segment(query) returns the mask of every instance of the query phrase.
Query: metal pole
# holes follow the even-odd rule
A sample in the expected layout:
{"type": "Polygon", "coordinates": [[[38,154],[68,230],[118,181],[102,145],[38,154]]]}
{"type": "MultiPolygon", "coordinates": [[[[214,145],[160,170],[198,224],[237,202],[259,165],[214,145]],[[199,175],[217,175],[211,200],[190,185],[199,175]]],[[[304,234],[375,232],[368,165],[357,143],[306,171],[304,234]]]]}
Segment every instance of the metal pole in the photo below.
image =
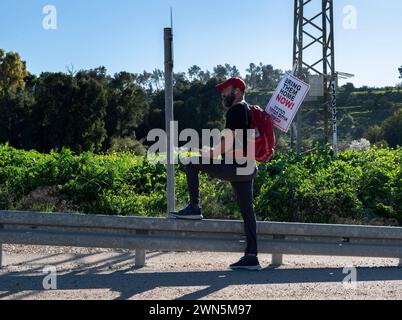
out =
{"type": "Polygon", "coordinates": [[[333,123],[333,143],[334,157],[336,161],[338,154],[338,150],[337,117],[337,102],[336,93],[337,95],[336,89],[337,81],[338,81],[336,72],[335,67],[335,58],[334,27],[334,13],[333,0],[328,0],[330,7],[330,22],[331,20],[330,29],[331,53],[331,93],[332,91],[331,99],[331,103],[333,123]]]}
{"type": "Polygon", "coordinates": [[[323,38],[323,75],[324,75],[323,79],[324,95],[323,99],[324,105],[324,144],[327,144],[329,139],[328,126],[328,117],[330,96],[329,91],[330,87],[327,75],[328,75],[328,54],[327,19],[327,0],[322,0],[322,26],[323,30],[322,34],[323,38]]]}
{"type": "MultiPolygon", "coordinates": [[[[293,43],[293,69],[292,71],[294,74],[297,69],[297,59],[298,39],[298,32],[297,34],[298,28],[298,21],[299,17],[298,12],[298,1],[300,0],[294,0],[294,22],[293,43]]],[[[291,148],[293,151],[295,143],[294,145],[295,130],[296,131],[293,125],[291,127],[291,148]]]]}
{"type": "Polygon", "coordinates": [[[164,33],[165,66],[165,121],[166,121],[165,125],[167,136],[167,208],[167,212],[175,211],[175,200],[174,177],[174,129],[173,131],[174,126],[173,121],[174,117],[173,104],[173,68],[174,64],[173,59],[173,37],[172,28],[164,28],[164,33]]]}
{"type": "Polygon", "coordinates": [[[337,130],[338,132],[337,125],[337,101],[336,94],[337,96],[336,87],[337,77],[335,74],[332,79],[331,88],[331,93],[332,91],[331,98],[332,119],[333,121],[333,147],[334,159],[337,160],[338,156],[338,139],[337,130]]]}
{"type": "MultiPolygon", "coordinates": [[[[304,20],[303,22],[304,12],[304,0],[299,0],[299,8],[298,31],[298,44],[297,67],[297,75],[300,79],[302,77],[303,59],[303,26],[304,20]]],[[[302,108],[301,106],[297,114],[297,157],[299,158],[301,154],[302,137],[301,133],[302,123],[302,108]]]]}
{"type": "MultiPolygon", "coordinates": [[[[294,54],[294,60],[299,61],[298,66],[301,69],[306,68],[308,72],[312,72],[324,76],[323,87],[324,85],[323,106],[324,134],[324,141],[326,145],[330,139],[329,113],[333,103],[332,95],[333,91],[332,84],[335,73],[334,46],[334,26],[333,22],[334,15],[333,0],[321,0],[321,7],[312,8],[313,4],[318,5],[320,1],[304,0],[295,0],[295,25],[294,34],[295,32],[294,42],[299,44],[293,47],[299,49],[294,54]],[[303,50],[310,49],[321,49],[320,58],[310,54],[305,57],[303,50]],[[320,9],[319,14],[311,15],[310,10],[303,10],[308,4],[312,10],[320,9]],[[320,65],[322,65],[322,71],[318,70],[320,65]],[[319,23],[318,21],[319,16],[321,18],[319,23]]],[[[298,122],[301,127],[301,120],[298,116],[298,122]]]]}

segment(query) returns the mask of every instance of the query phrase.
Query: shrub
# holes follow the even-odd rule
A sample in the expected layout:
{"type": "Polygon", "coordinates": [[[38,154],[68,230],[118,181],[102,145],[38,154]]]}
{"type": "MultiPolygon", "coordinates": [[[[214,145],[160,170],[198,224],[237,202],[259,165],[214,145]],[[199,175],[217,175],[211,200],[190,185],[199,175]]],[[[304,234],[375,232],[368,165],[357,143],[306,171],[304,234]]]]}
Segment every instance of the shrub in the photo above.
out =
{"type": "MultiPolygon", "coordinates": [[[[318,149],[297,159],[295,152],[283,153],[279,152],[271,162],[259,164],[259,171],[254,184],[255,207],[257,216],[260,220],[329,223],[384,223],[393,225],[402,223],[402,148],[394,149],[373,147],[366,151],[347,150],[340,153],[337,162],[333,158],[330,148],[318,149]]],[[[146,158],[135,156],[130,152],[114,152],[104,155],[98,155],[88,152],[77,155],[65,148],[58,152],[52,151],[48,154],[41,154],[35,151],[23,151],[12,148],[8,144],[0,146],[0,210],[12,209],[42,211],[59,211],[121,215],[160,216],[166,211],[166,174],[164,165],[150,163],[146,158]]],[[[200,174],[201,202],[206,218],[241,219],[234,193],[229,183],[211,179],[205,174],[200,174]]],[[[189,201],[186,179],[183,167],[177,166],[175,173],[176,207],[182,207],[189,201]]]]}
{"type": "Polygon", "coordinates": [[[129,137],[126,137],[122,138],[112,138],[108,152],[131,152],[138,156],[145,156],[145,155],[147,151],[144,145],[139,141],[133,138],[129,137]]]}
{"type": "Polygon", "coordinates": [[[384,139],[388,142],[391,147],[393,147],[402,146],[402,109],[399,109],[398,111],[394,113],[395,114],[384,121],[383,125],[384,139]]]}
{"type": "Polygon", "coordinates": [[[370,141],[367,141],[369,140],[362,138],[364,139],[356,140],[352,141],[350,145],[350,149],[354,151],[365,151],[369,150],[370,146],[370,141]]]}

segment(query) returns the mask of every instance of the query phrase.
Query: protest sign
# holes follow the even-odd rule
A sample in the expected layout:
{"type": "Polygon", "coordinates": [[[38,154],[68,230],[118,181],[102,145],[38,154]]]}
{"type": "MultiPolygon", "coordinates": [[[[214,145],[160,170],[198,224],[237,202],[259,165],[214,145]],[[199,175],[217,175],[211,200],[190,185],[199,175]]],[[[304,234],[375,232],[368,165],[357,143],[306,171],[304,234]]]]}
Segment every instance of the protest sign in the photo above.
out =
{"type": "Polygon", "coordinates": [[[273,95],[266,108],[266,112],[271,116],[275,127],[287,133],[293,121],[296,114],[310,89],[310,85],[302,81],[289,73],[286,73],[273,95]]]}

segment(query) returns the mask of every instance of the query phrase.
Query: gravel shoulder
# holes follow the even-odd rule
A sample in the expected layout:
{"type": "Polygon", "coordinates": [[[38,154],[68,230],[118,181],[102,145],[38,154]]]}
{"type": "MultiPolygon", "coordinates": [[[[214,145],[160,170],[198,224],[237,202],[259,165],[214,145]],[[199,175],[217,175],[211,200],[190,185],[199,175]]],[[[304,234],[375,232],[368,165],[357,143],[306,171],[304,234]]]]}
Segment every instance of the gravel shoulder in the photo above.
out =
{"type": "Polygon", "coordinates": [[[134,268],[134,252],[125,250],[84,249],[80,248],[4,245],[3,268],[0,272],[0,299],[22,299],[37,300],[50,299],[83,300],[89,299],[104,300],[122,299],[145,300],[157,299],[168,300],[180,299],[189,300],[212,300],[229,299],[248,300],[335,299],[339,300],[362,299],[387,299],[398,300],[402,299],[402,270],[397,259],[358,258],[354,257],[285,256],[284,265],[278,268],[270,268],[271,255],[260,255],[260,262],[264,269],[260,272],[230,271],[227,266],[239,258],[240,254],[231,254],[188,252],[147,252],[147,265],[139,270],[134,268]],[[43,284],[49,274],[43,272],[46,266],[54,266],[57,271],[57,290],[45,290],[43,284]],[[344,267],[356,267],[357,282],[355,286],[345,285],[343,281],[350,271],[344,267]]]}

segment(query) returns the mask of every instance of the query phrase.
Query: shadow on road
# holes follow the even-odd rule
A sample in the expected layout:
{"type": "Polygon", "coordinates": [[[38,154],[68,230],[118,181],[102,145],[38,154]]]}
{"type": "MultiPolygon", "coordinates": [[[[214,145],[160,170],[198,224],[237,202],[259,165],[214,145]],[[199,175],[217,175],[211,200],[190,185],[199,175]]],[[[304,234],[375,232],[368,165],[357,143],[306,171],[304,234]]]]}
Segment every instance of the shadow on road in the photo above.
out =
{"type": "MultiPolygon", "coordinates": [[[[255,285],[329,283],[341,283],[346,276],[341,268],[317,268],[295,269],[268,268],[259,272],[237,271],[174,272],[143,272],[129,267],[125,270],[102,274],[96,273],[100,271],[96,266],[92,268],[63,273],[57,276],[58,291],[87,289],[106,289],[119,293],[118,299],[128,299],[156,288],[187,287],[205,287],[200,290],[180,297],[179,300],[200,299],[229,286],[244,285],[255,285]]],[[[12,273],[5,273],[0,276],[0,299],[19,293],[30,291],[36,292],[43,290],[42,283],[44,275],[40,273],[34,275],[31,270],[26,272],[12,273]]],[[[361,267],[356,269],[358,282],[389,281],[402,280],[402,269],[397,267],[377,267],[373,268],[361,267]]],[[[130,256],[124,254],[108,261],[101,261],[110,265],[115,261],[121,261],[127,258],[132,265],[134,255],[130,256]]],[[[32,292],[18,296],[18,298],[32,296],[32,292]]]]}

